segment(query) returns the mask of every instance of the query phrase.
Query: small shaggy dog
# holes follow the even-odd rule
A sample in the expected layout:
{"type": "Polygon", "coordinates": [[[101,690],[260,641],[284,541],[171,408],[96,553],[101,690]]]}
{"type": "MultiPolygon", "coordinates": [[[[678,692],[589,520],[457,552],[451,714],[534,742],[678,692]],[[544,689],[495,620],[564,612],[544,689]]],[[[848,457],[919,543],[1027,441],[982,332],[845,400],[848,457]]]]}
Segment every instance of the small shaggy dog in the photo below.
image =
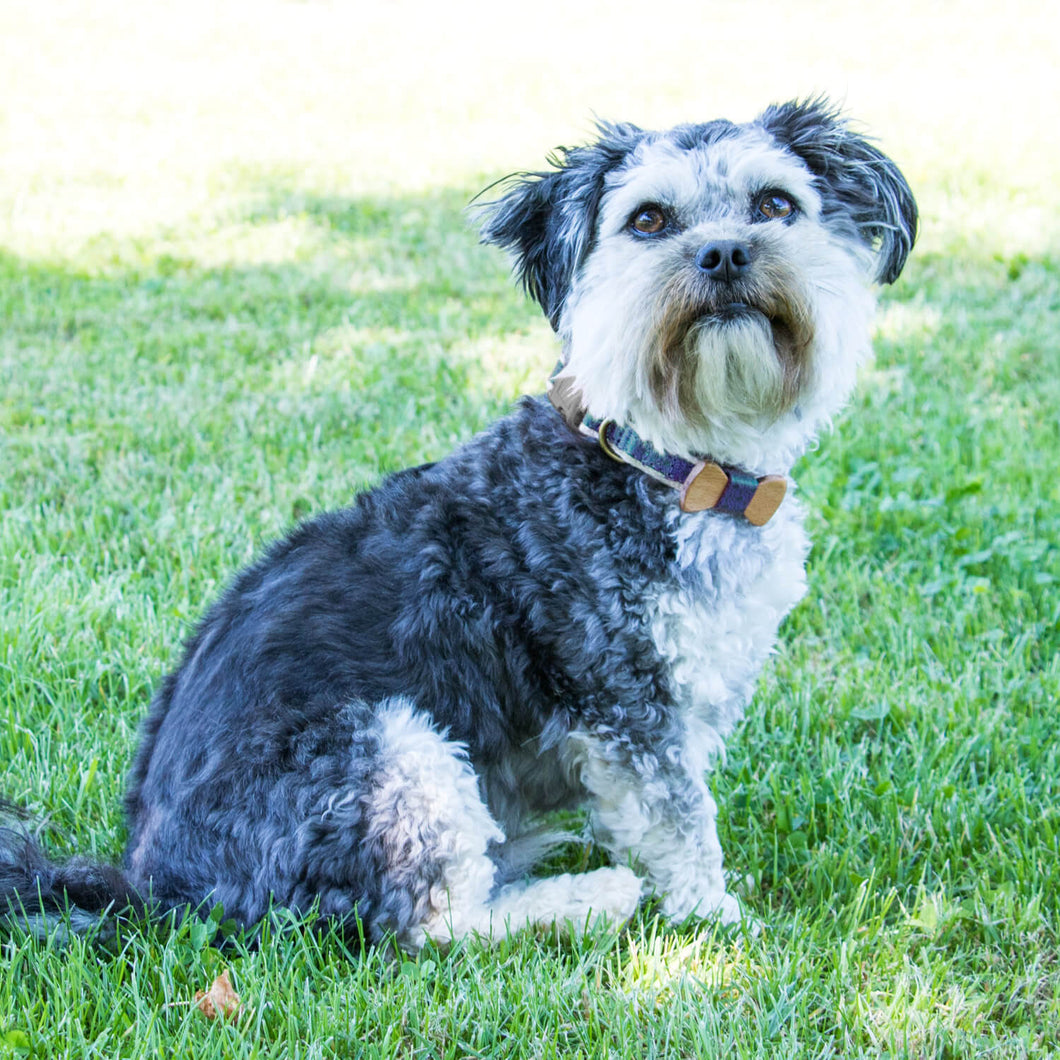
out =
{"type": "Polygon", "coordinates": [[[239,578],[203,620],[147,716],[127,795],[128,843],[122,870],[82,861],[53,865],[17,827],[0,832],[0,898],[16,917],[42,928],[61,910],[83,927],[129,905],[151,913],[222,903],[227,914],[251,925],[274,903],[335,920],[373,941],[392,935],[403,948],[533,924],[629,917],[643,892],[659,894],[666,915],[740,918],[740,907],[727,890],[705,769],[743,712],[782,618],[803,594],[807,543],[800,504],[785,490],[791,466],[852,391],[857,366],[869,356],[874,283],[895,281],[913,244],[917,218],[913,196],[896,166],[820,99],[770,107],[748,125],[717,121],[650,133],[628,124],[601,124],[597,143],[559,152],[546,172],[515,175],[485,209],[484,240],[512,251],[518,274],[559,335],[563,355],[547,398],[531,398],[445,459],[391,476],[348,508],[304,523],[239,578]],[[578,874],[529,879],[525,871],[557,837],[540,822],[549,811],[582,805],[613,866],[578,874]]]}

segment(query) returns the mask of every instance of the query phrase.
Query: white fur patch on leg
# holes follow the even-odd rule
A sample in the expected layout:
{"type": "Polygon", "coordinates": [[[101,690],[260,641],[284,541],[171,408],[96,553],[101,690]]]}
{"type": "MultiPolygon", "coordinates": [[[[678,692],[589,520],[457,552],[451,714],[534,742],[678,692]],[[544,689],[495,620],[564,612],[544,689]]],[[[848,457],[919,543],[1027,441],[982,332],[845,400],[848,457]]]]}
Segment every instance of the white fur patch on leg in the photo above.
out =
{"type": "Polygon", "coordinates": [[[617,861],[631,856],[644,871],[648,885],[662,896],[665,915],[680,920],[692,916],[716,916],[727,924],[742,918],[739,902],[726,892],[721,848],[715,826],[717,807],[700,775],[651,763],[647,756],[638,762],[639,770],[619,764],[591,735],[579,734],[580,779],[592,796],[592,817],[599,839],[617,861]]]}
{"type": "Polygon", "coordinates": [[[443,944],[471,933],[493,938],[527,927],[569,923],[577,930],[600,921],[623,922],[633,914],[641,893],[641,880],[627,868],[610,868],[510,884],[493,893],[496,867],[487,852],[489,843],[503,841],[504,835],[482,800],[476,776],[461,744],[445,739],[433,726],[431,719],[404,700],[394,700],[379,711],[377,718],[381,762],[372,799],[373,829],[396,854],[391,873],[398,883],[437,866],[441,878],[430,889],[426,919],[398,937],[399,944],[408,951],[420,948],[428,937],[443,944]]]}
{"type": "Polygon", "coordinates": [[[431,718],[403,700],[394,700],[377,713],[381,760],[372,801],[377,829],[385,829],[387,846],[400,854],[400,872],[411,877],[441,867],[441,880],[430,888],[428,918],[397,940],[405,949],[418,949],[428,936],[443,942],[466,933],[478,922],[494,885],[495,867],[487,855],[488,844],[505,838],[481,798],[476,777],[462,745],[444,738],[433,726],[431,718]]]}

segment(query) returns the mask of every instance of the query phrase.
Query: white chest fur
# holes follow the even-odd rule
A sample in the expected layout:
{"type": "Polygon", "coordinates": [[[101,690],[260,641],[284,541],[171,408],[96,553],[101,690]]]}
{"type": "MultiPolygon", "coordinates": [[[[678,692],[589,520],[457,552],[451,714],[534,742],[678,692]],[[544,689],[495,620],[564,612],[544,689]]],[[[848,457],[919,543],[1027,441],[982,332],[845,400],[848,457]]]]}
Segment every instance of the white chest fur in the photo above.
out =
{"type": "Polygon", "coordinates": [[[678,703],[704,752],[720,750],[722,739],[741,717],[759,671],[775,643],[779,623],[806,591],[804,564],[809,547],[800,504],[790,495],[767,525],[758,529],[741,520],[704,513],[677,516],[674,531],[678,544],[677,578],[655,601],[652,629],[658,652],[671,664],[671,677],[678,703]]]}

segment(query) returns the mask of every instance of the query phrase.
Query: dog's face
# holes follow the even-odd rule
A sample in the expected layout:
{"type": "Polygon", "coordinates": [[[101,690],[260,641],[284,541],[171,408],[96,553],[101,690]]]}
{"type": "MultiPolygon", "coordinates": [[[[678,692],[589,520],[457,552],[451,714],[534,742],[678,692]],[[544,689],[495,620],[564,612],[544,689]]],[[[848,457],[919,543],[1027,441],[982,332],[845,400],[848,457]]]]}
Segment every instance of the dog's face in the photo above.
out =
{"type": "Polygon", "coordinates": [[[848,397],[858,365],[869,353],[873,281],[891,282],[898,276],[915,237],[916,209],[910,190],[892,162],[844,123],[823,100],[772,107],[748,126],[719,121],[652,134],[628,125],[603,125],[597,144],[562,152],[553,172],[520,176],[494,205],[483,237],[515,251],[518,271],[562,338],[566,367],[590,413],[629,424],[659,448],[734,463],[762,473],[786,469],[819,427],[848,397]]]}

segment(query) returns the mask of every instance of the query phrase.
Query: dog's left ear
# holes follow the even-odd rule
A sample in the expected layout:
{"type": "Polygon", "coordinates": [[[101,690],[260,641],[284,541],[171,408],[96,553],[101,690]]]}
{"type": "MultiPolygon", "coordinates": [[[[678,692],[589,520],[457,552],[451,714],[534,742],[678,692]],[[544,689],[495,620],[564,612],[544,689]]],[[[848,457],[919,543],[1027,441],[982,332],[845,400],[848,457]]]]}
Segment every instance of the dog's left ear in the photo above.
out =
{"type": "Polygon", "coordinates": [[[758,118],[758,123],[780,143],[801,159],[818,178],[825,194],[824,217],[839,221],[843,215],[849,218],[861,240],[875,250],[877,263],[876,281],[890,284],[898,278],[916,238],[918,217],[917,208],[912,192],[895,163],[864,138],[852,132],[838,110],[823,97],[771,106],[758,118]]]}
{"type": "Polygon", "coordinates": [[[483,241],[512,251],[516,273],[528,293],[539,303],[556,330],[575,273],[594,244],[598,206],[603,194],[606,175],[620,165],[645,134],[636,125],[599,123],[600,141],[589,146],[559,150],[548,159],[554,170],[548,172],[516,174],[499,183],[504,192],[500,198],[480,205],[486,216],[481,229],[483,241]]]}

